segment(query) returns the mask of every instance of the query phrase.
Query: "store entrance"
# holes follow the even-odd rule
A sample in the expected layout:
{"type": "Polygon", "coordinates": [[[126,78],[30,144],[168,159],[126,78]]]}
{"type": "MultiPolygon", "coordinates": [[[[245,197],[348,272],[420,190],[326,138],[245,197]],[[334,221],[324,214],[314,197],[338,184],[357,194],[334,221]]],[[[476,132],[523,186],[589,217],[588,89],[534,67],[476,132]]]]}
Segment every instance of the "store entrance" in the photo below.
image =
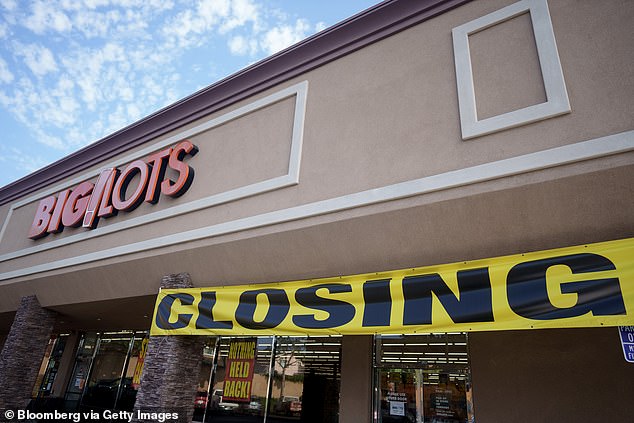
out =
{"type": "Polygon", "coordinates": [[[466,335],[461,333],[448,334],[398,335],[377,336],[375,346],[375,390],[374,421],[381,423],[466,423],[474,421],[469,365],[468,361],[466,335]]]}
{"type": "Polygon", "coordinates": [[[306,336],[252,337],[237,337],[210,338],[198,385],[199,387],[195,407],[194,420],[199,422],[228,423],[238,422],[281,423],[295,422],[308,423],[334,423],[338,422],[341,355],[341,336],[311,337],[306,336]]]}
{"type": "Polygon", "coordinates": [[[73,370],[65,395],[65,410],[122,410],[131,411],[134,405],[148,340],[147,332],[122,331],[124,332],[83,333],[80,340],[73,370]]]}

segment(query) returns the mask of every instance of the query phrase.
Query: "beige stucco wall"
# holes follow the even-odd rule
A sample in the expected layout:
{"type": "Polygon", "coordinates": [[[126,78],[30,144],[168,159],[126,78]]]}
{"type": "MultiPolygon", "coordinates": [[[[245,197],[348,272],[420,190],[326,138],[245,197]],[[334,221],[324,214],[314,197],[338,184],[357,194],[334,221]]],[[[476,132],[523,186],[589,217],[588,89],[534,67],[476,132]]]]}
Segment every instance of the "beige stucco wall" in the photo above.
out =
{"type": "Polygon", "coordinates": [[[478,421],[487,422],[511,421],[518,422],[614,422],[627,420],[629,415],[628,406],[634,390],[629,382],[634,374],[634,366],[624,360],[617,328],[589,328],[585,329],[567,329],[478,333],[469,335],[469,345],[472,375],[475,414],[478,421]]]}
{"type": "MultiPolygon", "coordinates": [[[[355,193],[633,130],[634,84],[630,84],[634,50],[630,34],[634,8],[630,1],[550,1],[550,12],[572,110],[569,114],[465,141],[461,139],[451,29],[513,2],[506,0],[472,2],[362,49],[151,142],[160,141],[302,81],[308,82],[299,183],[294,185],[148,224],[0,262],[0,274],[96,253],[100,258],[60,269],[45,270],[0,281],[0,313],[14,310],[21,295],[36,293],[44,306],[62,308],[71,304],[155,295],[161,275],[188,270],[198,286],[287,280],[390,269],[461,260],[633,236],[634,226],[629,211],[634,207],[634,153],[628,152],[438,191],[401,199],[188,241],[110,257],[110,249],[335,198],[346,200],[355,193]]],[[[200,152],[188,161],[197,172],[190,191],[178,199],[162,198],[157,205],[143,204],[133,212],[101,221],[100,228],[286,173],[288,168],[295,101],[294,96],[190,138],[200,147],[200,152]]],[[[474,82],[483,115],[493,114],[543,100],[528,16],[522,16],[473,36],[474,82]]],[[[0,246],[0,256],[72,236],[85,230],[69,228],[62,233],[34,241],[26,237],[36,206],[35,202],[13,210],[0,246]]],[[[1,207],[0,217],[5,218],[9,206],[1,207]]],[[[94,170],[110,164],[96,163],[94,170]]]]}
{"type": "Polygon", "coordinates": [[[342,344],[341,371],[341,381],[339,413],[339,422],[343,423],[366,422],[372,421],[372,391],[373,365],[372,361],[374,340],[372,336],[344,336],[342,344]]]}

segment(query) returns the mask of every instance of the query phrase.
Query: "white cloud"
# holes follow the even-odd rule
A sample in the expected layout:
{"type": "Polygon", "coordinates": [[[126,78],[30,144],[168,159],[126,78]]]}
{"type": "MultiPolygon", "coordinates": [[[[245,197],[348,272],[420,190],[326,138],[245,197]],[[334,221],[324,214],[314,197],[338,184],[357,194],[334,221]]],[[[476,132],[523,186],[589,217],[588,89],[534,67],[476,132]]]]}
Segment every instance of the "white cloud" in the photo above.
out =
{"type": "Polygon", "coordinates": [[[24,45],[16,44],[17,54],[23,58],[25,63],[34,75],[40,77],[50,72],[56,72],[58,69],[55,59],[51,51],[47,48],[43,46],[35,44],[24,45]]]}
{"type": "Polygon", "coordinates": [[[111,25],[118,23],[121,18],[118,11],[114,11],[110,13],[100,13],[90,10],[85,11],[79,11],[73,15],[73,27],[80,31],[88,38],[101,37],[107,37],[110,31],[111,25]]]}
{"type": "Polygon", "coordinates": [[[69,31],[72,27],[70,19],[62,12],[58,10],[52,5],[46,2],[37,1],[32,5],[32,14],[25,19],[24,26],[37,34],[42,34],[50,30],[58,32],[64,32],[69,31]]]}
{"type": "Polygon", "coordinates": [[[134,99],[134,91],[131,87],[127,86],[124,87],[121,87],[123,88],[119,90],[119,95],[122,101],[129,102],[133,101],[134,99]]]}
{"type": "Polygon", "coordinates": [[[9,32],[9,29],[7,25],[1,22],[0,23],[0,39],[2,39],[6,38],[9,32]]]}
{"type": "Polygon", "coordinates": [[[256,28],[258,19],[258,6],[251,0],[199,0],[194,11],[190,9],[184,10],[168,21],[163,30],[164,35],[170,40],[169,46],[183,48],[201,45],[216,29],[220,35],[251,23],[256,28]]]}
{"type": "Polygon", "coordinates": [[[113,132],[126,126],[129,121],[123,104],[118,104],[115,110],[108,115],[107,120],[107,125],[106,129],[110,132],[113,132]]]}
{"type": "Polygon", "coordinates": [[[269,55],[280,51],[298,42],[306,37],[310,30],[310,26],[307,20],[301,19],[297,19],[294,26],[286,24],[275,27],[266,32],[262,40],[262,47],[269,55]]]}
{"type": "Polygon", "coordinates": [[[238,27],[244,26],[247,22],[251,22],[256,25],[254,29],[258,30],[259,10],[258,5],[249,0],[233,0],[231,3],[231,14],[225,22],[220,26],[219,31],[222,34],[226,33],[238,27]]]}
{"type": "Polygon", "coordinates": [[[248,43],[245,37],[241,36],[235,36],[229,40],[228,45],[231,53],[235,55],[246,55],[248,52],[248,43]]]}
{"type": "Polygon", "coordinates": [[[128,103],[126,113],[127,111],[127,117],[132,119],[134,122],[142,117],[142,114],[140,109],[136,104],[132,103],[128,103]]]}
{"type": "Polygon", "coordinates": [[[319,32],[327,28],[328,26],[325,22],[321,21],[316,24],[315,25],[315,32],[319,32]]]}
{"type": "Polygon", "coordinates": [[[219,18],[228,16],[231,8],[231,2],[227,0],[200,0],[197,6],[195,15],[201,17],[202,21],[207,25],[211,25],[219,20],[219,18]]]}
{"type": "Polygon", "coordinates": [[[98,85],[95,84],[94,79],[87,75],[85,76],[77,80],[77,82],[81,90],[81,98],[86,105],[88,110],[92,111],[96,110],[97,101],[101,96],[101,92],[98,85]]]}
{"type": "Polygon", "coordinates": [[[253,56],[258,53],[259,49],[259,45],[256,38],[248,38],[242,35],[238,35],[229,39],[227,44],[229,48],[231,54],[241,56],[249,55],[253,56]]]}
{"type": "Polygon", "coordinates": [[[52,135],[43,128],[38,126],[30,128],[35,132],[35,137],[37,142],[44,145],[60,151],[69,151],[69,145],[58,136],[52,135]]]}
{"type": "Polygon", "coordinates": [[[90,9],[95,9],[101,7],[106,6],[109,4],[109,0],[83,0],[83,5],[90,9]]]}
{"type": "Polygon", "coordinates": [[[22,3],[0,0],[3,8],[0,24],[0,39],[11,31],[13,42],[0,44],[0,99],[0,107],[29,129],[35,140],[42,145],[67,153],[121,129],[125,126],[207,85],[230,70],[223,69],[223,57],[216,54],[218,48],[237,56],[248,56],[250,62],[291,45],[322,26],[301,19],[293,20],[279,11],[265,8],[253,0],[184,0],[177,2],[162,0],[40,0],[22,3]],[[189,61],[192,55],[202,55],[205,60],[189,61]],[[18,31],[16,26],[23,26],[31,31],[18,31]]]}
{"type": "Polygon", "coordinates": [[[14,80],[14,76],[12,72],[10,71],[8,66],[6,62],[0,56],[0,82],[2,82],[6,84],[10,83],[14,80]]]}
{"type": "Polygon", "coordinates": [[[106,44],[101,52],[102,57],[102,61],[106,62],[110,62],[121,61],[125,59],[125,52],[122,46],[118,45],[118,44],[110,42],[106,44]]]}
{"type": "Polygon", "coordinates": [[[29,173],[41,168],[50,162],[40,155],[34,155],[21,150],[15,147],[8,147],[0,144],[0,162],[4,162],[9,163],[17,169],[26,173],[29,173]]]}
{"type": "Polygon", "coordinates": [[[13,11],[17,9],[17,0],[1,0],[0,3],[4,9],[5,9],[9,11],[13,11]]]}
{"type": "MultiPolygon", "coordinates": [[[[65,69],[78,85],[81,99],[89,111],[96,111],[100,102],[117,99],[117,88],[129,88],[128,83],[116,87],[115,83],[118,79],[124,81],[125,70],[128,66],[129,57],[124,47],[116,43],[108,42],[104,46],[94,49],[85,48],[76,50],[70,55],[62,59],[62,63],[65,69]]],[[[126,94],[127,98],[134,96],[126,94]]]]}

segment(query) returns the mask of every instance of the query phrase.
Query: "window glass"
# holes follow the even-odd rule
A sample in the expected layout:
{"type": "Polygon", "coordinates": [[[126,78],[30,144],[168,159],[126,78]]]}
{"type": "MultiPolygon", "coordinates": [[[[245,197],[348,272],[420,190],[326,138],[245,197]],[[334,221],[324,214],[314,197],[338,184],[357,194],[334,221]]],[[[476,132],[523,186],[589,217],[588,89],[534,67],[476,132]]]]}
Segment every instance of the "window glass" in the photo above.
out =
{"type": "Polygon", "coordinates": [[[208,398],[210,395],[210,382],[212,382],[216,349],[216,337],[205,337],[205,341],[203,349],[203,356],[201,364],[201,369],[198,376],[197,385],[197,390],[194,402],[194,411],[193,420],[198,421],[202,421],[208,413],[208,398]]]}
{"type": "Polygon", "coordinates": [[[333,337],[278,337],[275,354],[273,379],[269,409],[269,416],[287,421],[292,420],[304,422],[338,422],[341,355],[341,336],[333,337]]]}
{"type": "Polygon", "coordinates": [[[50,339],[45,352],[32,393],[32,398],[40,398],[49,396],[58,371],[62,354],[63,354],[68,335],[53,335],[50,339]]]}
{"type": "Polygon", "coordinates": [[[375,420],[379,422],[391,423],[404,422],[465,423],[474,421],[466,333],[449,333],[444,334],[402,335],[377,336],[375,353],[376,377],[375,420]]]}
{"type": "MultiPolygon", "coordinates": [[[[338,419],[341,354],[341,336],[327,337],[261,337],[257,338],[239,337],[223,337],[219,342],[217,352],[217,364],[213,373],[210,398],[207,404],[206,421],[217,422],[262,422],[267,411],[266,421],[271,423],[292,421],[303,422],[336,423],[338,419]]],[[[198,411],[193,418],[199,421],[203,418],[198,411]]]]}
{"type": "Polygon", "coordinates": [[[67,389],[65,397],[66,405],[68,409],[75,409],[79,404],[88,376],[93,356],[96,349],[98,336],[95,332],[83,334],[80,341],[72,374],[67,389]]]}
{"type": "Polygon", "coordinates": [[[271,356],[273,341],[272,337],[251,338],[247,337],[224,337],[219,341],[217,362],[210,390],[210,398],[207,402],[207,420],[218,423],[239,421],[244,422],[262,422],[266,404],[271,356]]]}
{"type": "MultiPolygon", "coordinates": [[[[136,400],[136,396],[139,386],[148,343],[148,332],[136,332],[128,331],[96,334],[97,341],[91,361],[87,354],[94,348],[81,347],[76,362],[76,375],[73,383],[69,388],[69,392],[82,389],[81,404],[82,409],[111,409],[131,411],[136,400]],[[87,379],[84,375],[87,366],[90,370],[87,379]]],[[[92,335],[86,335],[86,341],[92,340],[92,335]]],[[[91,341],[86,345],[92,345],[91,341]]]]}
{"type": "Polygon", "coordinates": [[[133,339],[123,379],[120,385],[118,399],[115,405],[115,409],[130,411],[133,409],[138,389],[140,385],[140,378],[142,373],[145,356],[149,339],[146,333],[137,333],[133,339]]]}
{"type": "Polygon", "coordinates": [[[122,383],[122,377],[125,386],[124,371],[124,367],[130,346],[132,340],[130,336],[123,336],[114,335],[102,335],[99,340],[97,352],[93,360],[92,368],[82,402],[82,406],[97,409],[114,409],[122,383]]]}

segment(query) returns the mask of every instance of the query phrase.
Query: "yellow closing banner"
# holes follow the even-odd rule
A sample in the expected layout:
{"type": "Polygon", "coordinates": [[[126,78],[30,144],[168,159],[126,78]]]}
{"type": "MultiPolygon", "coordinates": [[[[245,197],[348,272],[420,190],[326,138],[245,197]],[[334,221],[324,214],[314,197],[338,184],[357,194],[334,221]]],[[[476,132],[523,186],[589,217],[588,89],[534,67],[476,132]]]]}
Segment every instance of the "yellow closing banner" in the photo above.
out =
{"type": "Polygon", "coordinates": [[[183,289],[162,289],[158,295],[150,335],[273,335],[382,334],[398,334],[461,331],[479,331],[571,327],[622,326],[634,325],[634,238],[465,262],[384,272],[301,281],[249,285],[183,289]]]}

